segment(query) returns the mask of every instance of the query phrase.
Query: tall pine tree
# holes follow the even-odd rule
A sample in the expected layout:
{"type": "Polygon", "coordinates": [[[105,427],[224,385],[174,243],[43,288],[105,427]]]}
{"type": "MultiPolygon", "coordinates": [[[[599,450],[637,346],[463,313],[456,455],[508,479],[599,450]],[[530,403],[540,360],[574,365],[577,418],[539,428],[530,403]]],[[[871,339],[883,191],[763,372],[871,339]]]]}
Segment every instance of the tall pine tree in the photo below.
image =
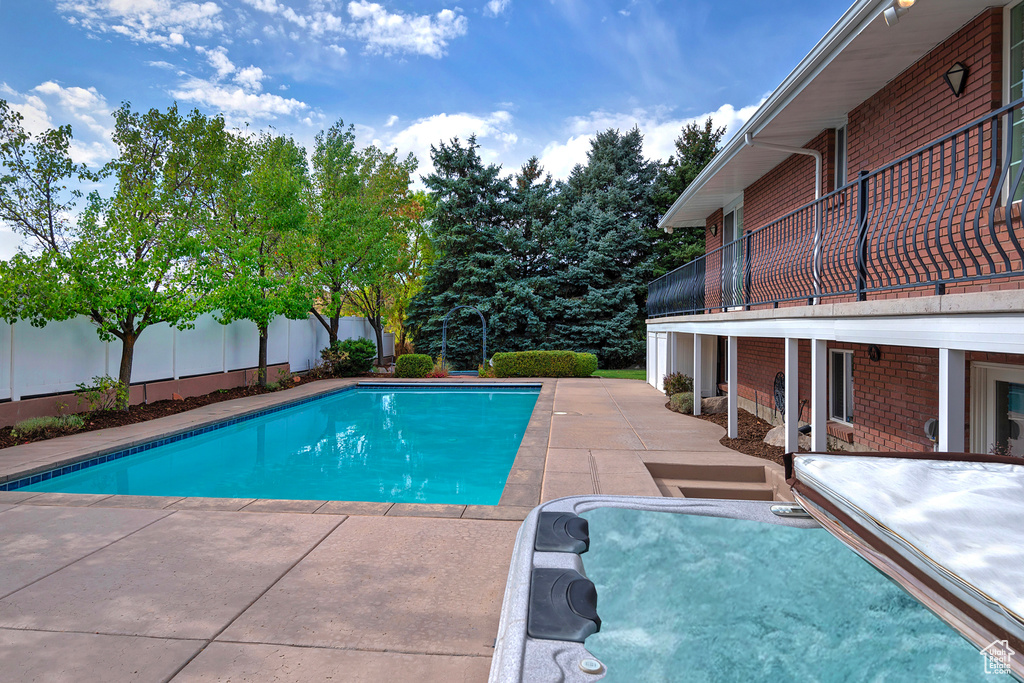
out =
{"type": "Polygon", "coordinates": [[[552,272],[555,294],[549,335],[543,342],[543,348],[563,348],[596,353],[603,367],[623,367],[639,361],[644,349],[643,323],[647,284],[651,274],[651,235],[659,216],[654,200],[655,184],[659,169],[657,163],[643,158],[643,136],[636,126],[624,135],[614,128],[598,134],[592,143],[586,166],[577,165],[561,189],[558,216],[551,231],[552,272]]]}
{"type": "MultiPolygon", "coordinates": [[[[500,166],[484,164],[479,155],[475,137],[471,136],[464,146],[457,138],[430,149],[435,171],[423,179],[436,203],[429,216],[436,259],[424,280],[422,288],[410,302],[407,321],[416,331],[416,351],[436,357],[441,354],[442,326],[445,315],[456,305],[477,306],[488,320],[489,343],[502,337],[493,315],[492,305],[510,260],[504,242],[513,206],[509,200],[513,188],[508,180],[500,177],[500,166]]],[[[478,318],[471,311],[463,310],[453,314],[449,324],[447,358],[458,368],[472,368],[481,362],[481,332],[478,318]]]]}

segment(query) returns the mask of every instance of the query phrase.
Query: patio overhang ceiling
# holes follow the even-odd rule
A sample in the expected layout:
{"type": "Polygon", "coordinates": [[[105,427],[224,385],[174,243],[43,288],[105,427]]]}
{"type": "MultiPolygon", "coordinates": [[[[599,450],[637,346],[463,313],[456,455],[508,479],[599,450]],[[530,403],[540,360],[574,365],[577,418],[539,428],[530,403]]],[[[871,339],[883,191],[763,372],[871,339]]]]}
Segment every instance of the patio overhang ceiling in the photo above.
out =
{"type": "Polygon", "coordinates": [[[1006,0],[920,0],[892,27],[887,26],[882,15],[892,0],[858,0],[842,17],[744,125],[734,132],[720,153],[676,201],[658,223],[665,230],[677,227],[703,226],[707,216],[737,198],[745,188],[787,158],[788,153],[744,145],[744,138],[747,133],[764,142],[801,147],[823,130],[844,125],[848,113],[988,7],[1008,4],[1006,0]]]}

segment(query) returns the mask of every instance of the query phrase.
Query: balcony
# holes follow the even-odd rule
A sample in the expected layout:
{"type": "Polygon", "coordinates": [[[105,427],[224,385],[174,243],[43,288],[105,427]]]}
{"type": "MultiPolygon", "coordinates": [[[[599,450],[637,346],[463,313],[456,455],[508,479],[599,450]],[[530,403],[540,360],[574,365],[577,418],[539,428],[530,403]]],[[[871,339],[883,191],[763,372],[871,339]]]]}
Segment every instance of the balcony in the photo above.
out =
{"type": "Polygon", "coordinates": [[[1018,278],[1024,275],[1024,227],[1021,220],[1022,177],[1024,149],[1024,102],[1023,98],[874,171],[864,172],[849,184],[648,283],[648,318],[746,309],[941,294],[949,290],[969,291],[982,283],[1018,278]]]}

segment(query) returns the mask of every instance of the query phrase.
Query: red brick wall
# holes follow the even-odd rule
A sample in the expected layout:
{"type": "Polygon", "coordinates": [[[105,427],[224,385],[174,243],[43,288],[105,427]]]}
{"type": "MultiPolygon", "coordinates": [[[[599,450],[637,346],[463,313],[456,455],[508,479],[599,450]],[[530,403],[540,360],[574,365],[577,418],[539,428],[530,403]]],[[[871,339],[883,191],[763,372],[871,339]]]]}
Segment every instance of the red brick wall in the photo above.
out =
{"type": "Polygon", "coordinates": [[[853,180],[860,170],[873,170],[1001,106],[1002,98],[1002,9],[990,7],[848,114],[848,177],[853,180]],[[964,93],[958,98],[954,97],[943,79],[943,73],[958,60],[970,69],[964,93]]]}
{"type": "MultiPolygon", "coordinates": [[[[814,187],[815,161],[811,156],[794,154],[768,172],[744,190],[744,205],[743,214],[745,231],[750,231],[765,225],[790,212],[814,200],[814,187]]],[[[822,193],[826,194],[834,189],[835,133],[834,129],[826,129],[802,147],[819,151],[823,157],[822,193]]]]}
{"type": "MultiPolygon", "coordinates": [[[[829,349],[853,350],[854,413],[853,426],[853,442],[859,446],[882,451],[929,451],[933,445],[923,434],[924,421],[938,416],[938,351],[934,349],[880,345],[881,357],[877,363],[869,359],[866,345],[837,343],[829,343],[829,349]]],[[[743,338],[738,341],[739,396],[758,402],[768,413],[774,408],[773,391],[775,373],[784,371],[783,340],[743,338]]],[[[801,420],[810,421],[810,342],[801,340],[799,346],[801,420]]],[[[970,363],[983,362],[1024,365],[1024,355],[998,354],[968,352],[966,386],[970,387],[970,363]]],[[[970,408],[969,395],[965,415],[965,426],[969,423],[970,408]]]]}

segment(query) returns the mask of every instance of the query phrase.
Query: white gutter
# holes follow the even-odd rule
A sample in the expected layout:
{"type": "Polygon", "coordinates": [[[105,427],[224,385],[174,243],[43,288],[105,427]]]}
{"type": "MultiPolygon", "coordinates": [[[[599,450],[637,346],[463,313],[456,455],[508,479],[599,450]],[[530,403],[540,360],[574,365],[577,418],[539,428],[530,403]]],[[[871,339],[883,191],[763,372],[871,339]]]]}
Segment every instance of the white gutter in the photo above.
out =
{"type": "MultiPolygon", "coordinates": [[[[755,141],[752,134],[748,132],[744,136],[744,142],[746,146],[766,148],[790,154],[804,155],[813,157],[815,161],[815,201],[821,198],[822,172],[822,154],[816,150],[776,144],[767,142],[755,141]]],[[[816,203],[814,221],[813,258],[813,279],[815,295],[820,294],[820,275],[822,255],[821,250],[821,206],[816,203]]],[[[813,304],[819,303],[819,298],[815,296],[813,304]]]]}
{"type": "Polygon", "coordinates": [[[735,156],[746,144],[746,135],[757,135],[780,112],[839,54],[872,22],[891,5],[891,0],[858,0],[838,21],[738,131],[678,198],[659,221],[659,227],[668,232],[668,222],[674,214],[735,156]]]}
{"type": "Polygon", "coordinates": [[[751,133],[744,134],[744,142],[746,146],[766,148],[790,154],[800,154],[814,157],[815,163],[815,201],[821,197],[822,158],[821,153],[812,149],[781,145],[769,142],[755,141],[751,133]]]}

